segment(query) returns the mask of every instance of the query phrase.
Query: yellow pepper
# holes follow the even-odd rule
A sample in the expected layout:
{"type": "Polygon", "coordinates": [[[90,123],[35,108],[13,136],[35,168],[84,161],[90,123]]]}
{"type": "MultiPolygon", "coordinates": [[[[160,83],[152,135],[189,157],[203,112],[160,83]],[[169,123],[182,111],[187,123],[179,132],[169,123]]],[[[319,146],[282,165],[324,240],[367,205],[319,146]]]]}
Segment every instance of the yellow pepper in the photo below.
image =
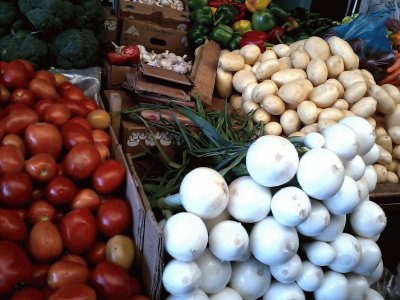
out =
{"type": "Polygon", "coordinates": [[[249,11],[252,13],[256,11],[257,10],[262,10],[267,7],[271,2],[271,0],[246,0],[245,3],[245,5],[248,11],[249,11]]]}
{"type": "Polygon", "coordinates": [[[234,22],[232,25],[233,30],[236,32],[246,32],[252,30],[252,25],[251,21],[247,20],[241,20],[234,22]]]}
{"type": "Polygon", "coordinates": [[[215,13],[217,9],[216,7],[210,7],[211,9],[212,14],[216,14],[215,13]]]}

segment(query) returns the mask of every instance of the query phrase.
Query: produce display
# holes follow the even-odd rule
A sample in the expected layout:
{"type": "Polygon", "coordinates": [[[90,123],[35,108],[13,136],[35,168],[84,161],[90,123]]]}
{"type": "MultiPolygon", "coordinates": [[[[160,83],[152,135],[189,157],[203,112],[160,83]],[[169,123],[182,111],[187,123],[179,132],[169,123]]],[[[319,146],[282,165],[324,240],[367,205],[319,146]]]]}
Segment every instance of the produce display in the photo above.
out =
{"type": "Polygon", "coordinates": [[[110,117],[94,99],[86,97],[83,90],[78,86],[68,81],[64,75],[51,73],[44,69],[35,70],[29,61],[20,59],[0,63],[1,101],[0,136],[0,299],[149,299],[141,294],[142,281],[135,270],[136,249],[132,237],[132,212],[129,202],[125,199],[124,186],[127,173],[123,162],[112,157],[111,138],[109,133],[110,117]]]}

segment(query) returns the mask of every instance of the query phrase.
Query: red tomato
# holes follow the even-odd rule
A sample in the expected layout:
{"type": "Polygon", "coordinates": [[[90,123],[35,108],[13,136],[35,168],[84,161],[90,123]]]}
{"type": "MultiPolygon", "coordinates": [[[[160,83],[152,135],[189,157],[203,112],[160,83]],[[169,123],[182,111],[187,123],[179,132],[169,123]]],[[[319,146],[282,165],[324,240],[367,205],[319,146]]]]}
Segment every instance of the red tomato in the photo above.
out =
{"type": "Polygon", "coordinates": [[[108,194],[113,192],[123,184],[126,176],[126,171],[124,165],[120,162],[114,159],[110,159],[108,160],[102,161],[100,165],[96,169],[93,174],[92,179],[92,184],[95,190],[100,193],[104,194],[108,194]]]}
{"type": "Polygon", "coordinates": [[[42,79],[46,81],[51,84],[51,85],[56,86],[56,79],[53,73],[50,72],[46,70],[41,69],[41,70],[36,71],[34,74],[34,78],[37,78],[42,79]]]}
{"type": "Polygon", "coordinates": [[[63,82],[57,86],[57,89],[60,94],[61,94],[66,90],[70,88],[75,86],[74,84],[68,81],[64,82],[63,82]]]}
{"type": "Polygon", "coordinates": [[[29,287],[27,287],[16,293],[12,296],[10,300],[43,300],[45,299],[43,293],[39,290],[35,288],[29,287]]]}
{"type": "Polygon", "coordinates": [[[30,108],[24,104],[20,103],[11,103],[5,107],[4,108],[2,112],[2,116],[4,117],[9,115],[10,113],[18,111],[18,112],[22,110],[29,110],[30,108]]]}
{"type": "Polygon", "coordinates": [[[43,120],[44,115],[46,110],[50,107],[55,103],[53,100],[49,99],[41,99],[34,104],[33,108],[36,112],[38,115],[40,120],[43,120]]]}
{"type": "Polygon", "coordinates": [[[71,116],[71,112],[68,107],[64,105],[59,103],[52,104],[45,112],[43,117],[43,121],[49,123],[56,125],[57,127],[61,127],[62,126],[69,120],[71,116]]]}
{"type": "Polygon", "coordinates": [[[22,88],[26,86],[27,86],[29,79],[29,75],[28,71],[25,66],[25,64],[20,61],[14,60],[15,61],[11,61],[6,65],[2,79],[3,84],[8,88],[14,89],[17,88],[22,88]]]}
{"type": "Polygon", "coordinates": [[[62,287],[58,289],[53,293],[52,293],[48,299],[49,300],[67,300],[71,299],[78,300],[96,300],[97,298],[96,294],[93,288],[85,284],[73,284],[68,286],[62,287]]]}
{"type": "Polygon", "coordinates": [[[27,209],[23,207],[19,207],[21,208],[13,208],[13,210],[17,213],[19,217],[23,219],[25,221],[26,219],[27,209]]]}
{"type": "Polygon", "coordinates": [[[18,215],[18,213],[13,210],[8,209],[0,208],[0,240],[7,240],[15,242],[20,242],[26,239],[27,235],[27,228],[23,218],[18,215]]]}
{"type": "Polygon", "coordinates": [[[4,145],[13,145],[17,147],[21,152],[21,153],[25,158],[26,150],[25,145],[23,140],[19,135],[13,134],[6,134],[1,141],[1,144],[4,145]]]}
{"type": "Polygon", "coordinates": [[[105,253],[106,243],[104,242],[96,242],[89,250],[86,257],[89,264],[93,265],[97,265],[99,263],[103,261],[105,261],[105,253]]]}
{"type": "Polygon", "coordinates": [[[62,127],[61,131],[63,144],[66,149],[70,150],[74,146],[80,143],[87,143],[92,144],[93,140],[92,136],[90,132],[80,125],[76,123],[67,123],[62,127]]]}
{"type": "Polygon", "coordinates": [[[32,275],[28,283],[29,285],[37,288],[42,289],[46,286],[47,286],[47,277],[50,266],[49,264],[32,264],[32,275]]]}
{"type": "Polygon", "coordinates": [[[76,123],[80,125],[86,129],[90,132],[92,132],[92,127],[90,123],[88,122],[86,118],[78,117],[73,117],[67,122],[70,123],[76,123]]]}
{"type": "Polygon", "coordinates": [[[71,211],[62,218],[59,224],[61,233],[65,247],[70,253],[75,254],[81,254],[87,251],[92,247],[96,240],[96,236],[97,232],[96,223],[95,219],[90,211],[86,209],[76,209],[71,211]]]}
{"type": "Polygon", "coordinates": [[[121,199],[115,198],[111,198],[111,199],[103,201],[98,209],[96,217],[97,225],[99,231],[105,235],[109,237],[119,234],[123,232],[128,228],[132,221],[130,205],[127,202],[121,199]]]}
{"type": "Polygon", "coordinates": [[[30,278],[32,273],[32,269],[31,264],[24,250],[14,243],[9,241],[0,241],[0,295],[5,295],[11,292],[14,287],[28,281],[30,278]]]}
{"type": "Polygon", "coordinates": [[[149,300],[151,299],[147,296],[141,295],[134,295],[129,299],[132,300],[149,300]]]}
{"type": "Polygon", "coordinates": [[[35,102],[35,96],[32,91],[29,90],[24,88],[21,88],[14,90],[11,94],[9,99],[10,103],[21,103],[28,106],[28,107],[32,107],[35,102]]]}
{"type": "Polygon", "coordinates": [[[76,101],[64,99],[60,98],[62,99],[58,99],[57,102],[65,105],[69,108],[73,117],[75,116],[82,117],[86,118],[89,112],[83,103],[79,101],[76,101]]]}
{"type": "Polygon", "coordinates": [[[40,262],[44,262],[52,260],[60,256],[63,250],[63,242],[59,231],[56,225],[50,221],[46,220],[42,220],[34,224],[30,232],[29,237],[29,251],[33,258],[40,262]]]}
{"type": "Polygon", "coordinates": [[[3,76],[4,73],[8,63],[4,61],[0,61],[0,77],[3,76]]]}
{"type": "Polygon", "coordinates": [[[48,275],[48,284],[51,288],[56,289],[67,286],[73,284],[82,283],[86,283],[89,278],[89,269],[85,266],[79,263],[70,261],[65,261],[61,260],[56,262],[50,267],[48,275]]]}
{"type": "Polygon", "coordinates": [[[94,145],[97,149],[100,154],[101,160],[106,160],[110,158],[110,148],[105,145],[104,143],[100,142],[94,142],[94,145]]]}
{"type": "Polygon", "coordinates": [[[61,205],[71,203],[78,191],[76,186],[74,182],[68,178],[63,176],[57,176],[52,179],[47,185],[45,189],[45,195],[47,200],[51,203],[57,205],[61,205]]]}
{"type": "Polygon", "coordinates": [[[130,277],[131,295],[139,295],[139,294],[142,290],[142,284],[138,278],[133,276],[131,277],[130,277]]]}
{"type": "Polygon", "coordinates": [[[83,97],[85,98],[82,100],[81,100],[85,107],[87,108],[88,112],[90,112],[98,109],[99,107],[95,101],[95,100],[92,99],[87,97],[83,97]]]}
{"type": "Polygon", "coordinates": [[[92,132],[93,141],[95,142],[99,142],[103,143],[109,148],[111,148],[111,137],[109,133],[103,130],[99,129],[93,129],[92,132]]]}
{"type": "Polygon", "coordinates": [[[22,154],[15,145],[4,145],[0,146],[0,175],[1,175],[18,172],[22,171],[24,168],[24,158],[22,154]]]}
{"type": "Polygon", "coordinates": [[[89,178],[93,173],[98,166],[101,160],[100,153],[94,145],[87,143],[81,143],[74,145],[71,149],[66,155],[63,162],[64,164],[66,173],[72,178],[76,180],[81,180],[89,178]]]}
{"type": "Polygon", "coordinates": [[[0,204],[10,207],[20,207],[27,203],[31,199],[32,195],[32,182],[28,174],[24,172],[19,172],[17,173],[13,173],[5,174],[0,180],[0,204]]]}
{"type": "Polygon", "coordinates": [[[0,105],[3,106],[7,105],[9,103],[10,91],[5,87],[1,84],[0,85],[0,105]]]}
{"type": "Polygon", "coordinates": [[[78,255],[69,254],[65,254],[59,259],[62,261],[68,261],[78,263],[84,265],[82,266],[87,266],[87,264],[86,260],[82,257],[78,255]]]}
{"type": "Polygon", "coordinates": [[[46,80],[41,78],[34,78],[29,82],[28,86],[29,90],[31,90],[36,97],[40,99],[42,98],[55,99],[59,96],[54,85],[50,83],[46,80]]]}
{"type": "Polygon", "coordinates": [[[60,156],[62,148],[62,138],[61,134],[59,130],[55,125],[47,123],[35,123],[28,126],[25,132],[24,137],[25,144],[30,154],[33,155],[40,153],[48,153],[56,159],[60,156]]]}
{"type": "Polygon", "coordinates": [[[96,265],[92,271],[90,277],[90,282],[100,297],[105,300],[113,300],[117,299],[122,300],[129,300],[131,294],[130,283],[130,278],[127,272],[123,268],[116,264],[108,261],[103,261],[96,265]]]}
{"type": "Polygon", "coordinates": [[[34,155],[25,161],[25,170],[31,177],[34,181],[39,182],[48,182],[57,175],[58,171],[57,163],[53,156],[47,153],[39,153],[34,155]]]}
{"type": "Polygon", "coordinates": [[[38,122],[39,118],[37,114],[34,110],[28,108],[20,110],[12,111],[1,121],[5,123],[6,133],[23,134],[24,132],[28,126],[34,123],[38,122]]]}
{"type": "Polygon", "coordinates": [[[62,97],[67,100],[78,101],[82,101],[85,97],[84,92],[79,87],[74,85],[67,89],[63,89],[61,92],[61,97],[62,97]]]}
{"type": "Polygon", "coordinates": [[[100,205],[101,201],[100,197],[93,189],[89,188],[85,188],[80,190],[79,190],[72,202],[72,208],[74,209],[85,208],[92,212],[96,210],[100,205]]]}
{"type": "Polygon", "coordinates": [[[53,205],[46,201],[42,199],[37,199],[30,204],[27,211],[27,220],[32,224],[34,224],[38,222],[46,220],[49,221],[55,221],[57,213],[56,209],[53,205]]]}
{"type": "Polygon", "coordinates": [[[18,59],[16,60],[22,63],[23,63],[27,71],[28,77],[29,79],[33,78],[34,72],[35,72],[34,69],[33,65],[30,61],[23,59],[18,59]]]}

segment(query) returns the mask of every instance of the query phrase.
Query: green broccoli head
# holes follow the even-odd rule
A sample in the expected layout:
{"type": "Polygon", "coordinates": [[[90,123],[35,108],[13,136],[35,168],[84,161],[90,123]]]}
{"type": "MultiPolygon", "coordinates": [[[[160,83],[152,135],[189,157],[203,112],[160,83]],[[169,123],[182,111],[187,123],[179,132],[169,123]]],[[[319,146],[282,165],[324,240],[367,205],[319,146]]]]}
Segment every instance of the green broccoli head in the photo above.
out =
{"type": "Polygon", "coordinates": [[[20,10],[27,18],[32,24],[35,29],[42,32],[47,32],[58,31],[62,29],[65,25],[68,22],[72,19],[74,12],[74,5],[70,1],[62,0],[18,0],[18,5],[20,10]]]}
{"type": "Polygon", "coordinates": [[[84,68],[95,65],[98,61],[99,55],[99,43],[94,34],[93,31],[86,29],[78,29],[74,28],[72,29],[67,29],[59,33],[55,38],[53,43],[50,47],[50,51],[55,58],[55,62],[56,66],[64,69],[79,68],[84,68]]]}
{"type": "Polygon", "coordinates": [[[36,68],[46,67],[43,65],[49,59],[47,58],[48,52],[48,46],[46,42],[38,38],[34,35],[28,32],[29,31],[19,30],[15,34],[3,36],[0,40],[0,59],[6,61],[10,61],[16,59],[25,59],[31,61],[36,68]]]}
{"type": "Polygon", "coordinates": [[[87,28],[96,30],[102,26],[103,26],[106,18],[106,14],[103,6],[99,0],[81,0],[79,1],[74,1],[77,3],[74,7],[74,16],[75,14],[74,22],[75,26],[82,29],[87,28]]]}
{"type": "Polygon", "coordinates": [[[4,35],[10,32],[12,25],[17,18],[17,7],[12,2],[8,2],[3,0],[1,1],[0,2],[0,17],[1,15],[0,22],[0,36],[4,35]]]}

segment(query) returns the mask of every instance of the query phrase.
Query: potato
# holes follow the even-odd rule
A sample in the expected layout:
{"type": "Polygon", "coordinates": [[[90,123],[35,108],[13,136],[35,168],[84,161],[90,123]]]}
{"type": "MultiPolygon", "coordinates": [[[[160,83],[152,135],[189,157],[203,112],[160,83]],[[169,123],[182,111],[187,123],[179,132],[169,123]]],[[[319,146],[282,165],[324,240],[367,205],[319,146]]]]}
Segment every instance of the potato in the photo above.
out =
{"type": "Polygon", "coordinates": [[[376,111],[377,106],[377,102],[375,98],[371,97],[364,97],[352,105],[350,111],[359,116],[365,118],[372,116],[376,111]]]}
{"type": "Polygon", "coordinates": [[[359,58],[355,53],[349,43],[343,39],[337,36],[332,36],[328,38],[327,42],[329,46],[331,54],[340,56],[343,60],[344,62],[345,70],[350,70],[357,69],[359,66],[359,58]]]}
{"type": "Polygon", "coordinates": [[[392,138],[388,135],[384,135],[377,137],[375,142],[381,147],[390,153],[392,153],[393,149],[393,145],[392,138]]]}
{"type": "Polygon", "coordinates": [[[318,86],[317,86],[310,92],[309,97],[311,101],[315,103],[318,107],[325,108],[330,107],[338,98],[339,94],[338,90],[334,84],[329,83],[325,83],[318,86]]]}
{"type": "Polygon", "coordinates": [[[387,93],[385,89],[378,85],[372,85],[368,90],[368,95],[375,98],[377,101],[377,111],[384,114],[388,114],[392,113],[395,109],[395,102],[391,96],[387,93]]]}
{"type": "Polygon", "coordinates": [[[301,79],[306,79],[307,75],[305,71],[301,69],[284,69],[286,70],[281,70],[273,74],[272,74],[271,78],[277,85],[279,87],[286,83],[296,80],[301,79]]]}
{"type": "Polygon", "coordinates": [[[252,117],[253,122],[257,123],[262,122],[265,124],[269,123],[271,119],[271,115],[269,113],[262,109],[257,109],[254,113],[252,117]]]}
{"type": "Polygon", "coordinates": [[[297,41],[296,41],[290,44],[289,47],[290,47],[292,52],[297,50],[299,49],[303,49],[304,47],[304,46],[306,39],[301,40],[297,41]]]}
{"type": "Polygon", "coordinates": [[[307,98],[307,93],[303,88],[301,84],[295,81],[293,82],[289,82],[284,84],[279,88],[278,92],[278,96],[285,102],[295,107],[307,98]]]}
{"type": "Polygon", "coordinates": [[[262,101],[261,104],[261,108],[262,108],[269,113],[273,115],[281,115],[285,110],[285,104],[283,100],[277,96],[275,95],[266,95],[262,101]]]}
{"type": "Polygon", "coordinates": [[[343,110],[348,110],[349,108],[349,103],[344,99],[338,99],[333,103],[332,107],[337,108],[343,110]]]}
{"type": "Polygon", "coordinates": [[[244,60],[243,56],[237,53],[229,52],[224,52],[219,56],[218,65],[219,67],[226,71],[229,71],[236,72],[243,69],[245,64],[245,60],[244,60]]]}
{"type": "Polygon", "coordinates": [[[328,69],[328,78],[337,78],[344,70],[344,64],[343,60],[340,56],[336,55],[332,55],[334,56],[331,56],[325,61],[328,69]]]}
{"type": "Polygon", "coordinates": [[[374,164],[373,166],[377,174],[377,183],[385,183],[387,180],[388,175],[387,173],[387,169],[381,164],[374,164]]]}
{"type": "Polygon", "coordinates": [[[386,128],[388,128],[399,125],[400,123],[400,104],[396,104],[395,107],[395,109],[390,113],[386,115],[384,120],[386,125],[386,128]]]}
{"type": "Polygon", "coordinates": [[[293,68],[301,69],[306,70],[307,66],[310,61],[310,59],[307,52],[303,50],[297,50],[291,53],[291,61],[293,68]]]}
{"type": "Polygon", "coordinates": [[[335,108],[330,107],[322,110],[318,115],[318,120],[329,119],[327,120],[332,120],[337,122],[341,120],[344,116],[344,114],[342,110],[335,108]]]}
{"type": "Polygon", "coordinates": [[[315,59],[311,59],[306,69],[307,74],[307,78],[312,82],[314,86],[317,86],[326,82],[328,77],[328,69],[326,64],[323,60],[318,58],[313,58],[315,59]]]}
{"type": "Polygon", "coordinates": [[[396,159],[400,159],[400,145],[395,145],[397,146],[394,146],[392,153],[392,157],[396,159]]]}
{"type": "Polygon", "coordinates": [[[280,123],[275,121],[272,121],[264,125],[263,130],[263,134],[266,135],[274,135],[278,136],[281,135],[283,129],[280,123]]]}
{"type": "Polygon", "coordinates": [[[307,79],[300,79],[298,80],[294,80],[293,82],[300,84],[304,90],[306,94],[306,97],[308,97],[310,92],[314,89],[314,87],[312,83],[307,79]]]}
{"type": "Polygon", "coordinates": [[[249,101],[253,101],[252,97],[252,93],[254,89],[258,84],[257,82],[250,82],[250,83],[246,85],[242,93],[242,99],[244,102],[249,101]]]}
{"type": "Polygon", "coordinates": [[[291,53],[291,49],[289,45],[285,44],[276,44],[272,46],[272,50],[276,53],[277,57],[281,58],[282,57],[290,57],[291,53]]]}
{"type": "Polygon", "coordinates": [[[388,134],[391,138],[394,144],[399,145],[400,143],[400,124],[397,126],[393,126],[388,129],[388,134]]]}
{"type": "Polygon", "coordinates": [[[379,157],[377,163],[379,164],[386,165],[391,163],[392,161],[392,157],[391,153],[382,147],[383,146],[378,145],[379,151],[379,157]]]}
{"type": "Polygon", "coordinates": [[[261,106],[257,103],[253,101],[243,101],[242,108],[244,113],[247,114],[248,114],[259,109],[260,107],[261,106]]]}
{"type": "Polygon", "coordinates": [[[375,117],[367,117],[366,119],[370,124],[373,128],[375,128],[377,124],[375,119],[373,118],[375,117]]]}
{"type": "Polygon", "coordinates": [[[395,184],[399,183],[399,178],[396,173],[392,172],[393,171],[388,171],[387,174],[387,178],[386,182],[389,183],[395,183],[395,184]]]}
{"type": "Polygon", "coordinates": [[[252,82],[257,82],[257,79],[253,72],[252,72],[249,70],[240,70],[233,75],[232,82],[234,88],[237,92],[242,93],[247,84],[251,83],[252,82]]]}
{"type": "Polygon", "coordinates": [[[240,48],[240,55],[242,55],[246,64],[252,65],[257,61],[259,56],[261,52],[260,48],[256,45],[252,44],[248,44],[240,48]]]}
{"type": "Polygon", "coordinates": [[[277,93],[278,89],[278,88],[275,83],[271,80],[265,80],[260,83],[253,89],[251,97],[254,102],[261,103],[262,100],[263,102],[264,97],[268,95],[273,95],[277,93]]]}
{"type": "Polygon", "coordinates": [[[327,119],[321,119],[320,121],[319,119],[317,123],[318,127],[318,131],[321,132],[328,127],[337,123],[336,121],[327,119]]]}
{"type": "Polygon", "coordinates": [[[256,71],[258,67],[261,62],[262,61],[257,61],[251,66],[251,70],[254,74],[255,72],[256,71]]]}
{"type": "Polygon", "coordinates": [[[120,266],[126,270],[130,269],[134,261],[136,252],[134,244],[131,238],[125,235],[119,234],[108,239],[105,249],[105,256],[106,260],[114,263],[120,266]]]}
{"type": "Polygon", "coordinates": [[[329,78],[326,82],[326,83],[330,83],[335,85],[337,87],[339,94],[338,98],[343,98],[344,94],[344,88],[342,84],[336,79],[332,78],[329,78]]]}
{"type": "Polygon", "coordinates": [[[352,85],[354,83],[360,81],[365,83],[365,80],[363,76],[359,73],[355,71],[344,71],[339,75],[338,79],[339,81],[345,89],[346,89],[352,85]]]}
{"type": "Polygon", "coordinates": [[[293,67],[292,65],[291,58],[289,57],[282,57],[278,59],[279,65],[279,70],[290,69],[294,68],[293,67]]]}
{"type": "Polygon", "coordinates": [[[297,113],[299,117],[299,118],[303,124],[308,125],[313,123],[317,120],[319,112],[317,106],[311,101],[307,100],[302,102],[297,106],[297,113]]]}
{"type": "Polygon", "coordinates": [[[393,172],[397,172],[397,169],[399,165],[399,161],[396,159],[392,159],[392,163],[391,163],[387,165],[385,165],[386,169],[389,171],[393,172]]]}
{"type": "Polygon", "coordinates": [[[373,76],[369,71],[365,69],[361,69],[361,72],[362,76],[363,76],[368,88],[375,84],[376,84],[375,80],[373,76]]]}
{"type": "Polygon", "coordinates": [[[367,91],[367,87],[366,83],[362,81],[357,81],[359,82],[355,82],[345,89],[344,95],[344,99],[348,101],[351,104],[355,103],[361,99],[365,95],[367,91]]]}
{"type": "Polygon", "coordinates": [[[305,133],[307,134],[311,132],[319,132],[318,129],[318,125],[317,123],[313,123],[308,125],[307,125],[301,128],[300,131],[305,133]]]}
{"type": "Polygon", "coordinates": [[[381,136],[388,135],[388,133],[386,129],[382,126],[379,126],[375,128],[375,134],[376,138],[380,137],[381,136]]]}
{"type": "Polygon", "coordinates": [[[233,110],[234,110],[240,114],[241,114],[243,102],[241,95],[237,94],[232,94],[229,99],[229,103],[233,110]]]}
{"type": "Polygon", "coordinates": [[[352,112],[348,110],[343,110],[344,117],[353,116],[354,116],[356,115],[352,112]]]}
{"type": "Polygon", "coordinates": [[[233,88],[232,82],[233,78],[233,73],[229,71],[226,71],[220,67],[217,68],[216,77],[216,82],[215,82],[217,94],[222,98],[228,97],[232,94],[233,88]]]}
{"type": "Polygon", "coordinates": [[[311,60],[314,59],[320,59],[324,61],[328,59],[331,54],[331,52],[329,46],[325,40],[320,37],[316,36],[312,36],[308,38],[307,38],[304,44],[304,49],[308,54],[311,60]]]}
{"type": "Polygon", "coordinates": [[[296,111],[292,109],[287,109],[280,117],[280,123],[282,127],[283,131],[286,136],[290,135],[292,133],[300,130],[301,122],[298,115],[296,111]]]}
{"type": "Polygon", "coordinates": [[[247,70],[252,71],[253,70],[253,66],[247,64],[246,63],[243,69],[243,70],[247,70]]]}
{"type": "Polygon", "coordinates": [[[265,50],[263,54],[262,52],[262,61],[274,58],[277,59],[278,57],[274,51],[267,49],[269,50],[265,50]]]}
{"type": "Polygon", "coordinates": [[[391,84],[384,84],[380,86],[392,97],[392,98],[396,104],[400,103],[400,93],[399,89],[395,86],[391,84]]]}
{"type": "Polygon", "coordinates": [[[279,70],[279,66],[280,66],[278,59],[274,58],[269,58],[271,59],[264,60],[260,63],[255,71],[255,75],[257,79],[261,81],[267,79],[271,78],[271,76],[279,70]]]}

